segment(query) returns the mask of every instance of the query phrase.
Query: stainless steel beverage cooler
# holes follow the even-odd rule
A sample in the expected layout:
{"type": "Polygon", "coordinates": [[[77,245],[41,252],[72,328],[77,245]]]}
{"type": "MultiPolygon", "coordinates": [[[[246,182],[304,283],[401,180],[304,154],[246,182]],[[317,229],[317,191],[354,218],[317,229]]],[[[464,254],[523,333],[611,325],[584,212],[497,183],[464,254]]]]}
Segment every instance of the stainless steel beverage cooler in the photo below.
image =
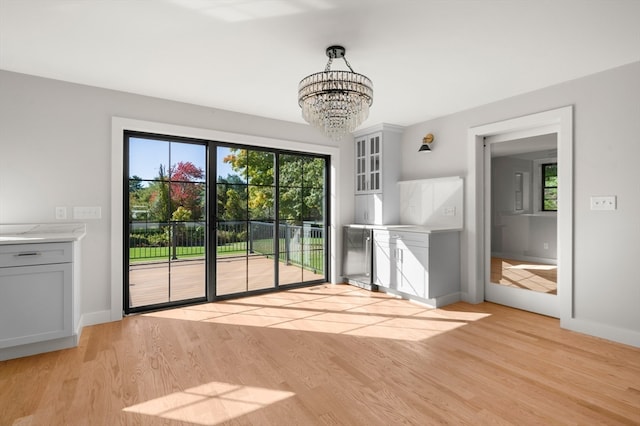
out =
{"type": "Polygon", "coordinates": [[[343,245],[342,268],[344,281],[357,286],[368,290],[377,291],[379,287],[373,283],[373,249],[373,231],[360,226],[345,226],[343,232],[343,245]]]}

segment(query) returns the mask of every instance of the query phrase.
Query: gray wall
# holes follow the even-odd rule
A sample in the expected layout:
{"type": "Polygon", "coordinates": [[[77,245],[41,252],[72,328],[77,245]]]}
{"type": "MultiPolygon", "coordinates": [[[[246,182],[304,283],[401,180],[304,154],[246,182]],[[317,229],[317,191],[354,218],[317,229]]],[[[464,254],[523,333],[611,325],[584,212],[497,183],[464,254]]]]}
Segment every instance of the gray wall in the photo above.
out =
{"type": "MultiPolygon", "coordinates": [[[[574,317],[594,326],[599,334],[614,339],[620,332],[640,336],[640,279],[634,265],[640,257],[640,169],[637,164],[640,154],[640,62],[632,64],[405,128],[402,144],[402,180],[407,180],[457,175],[468,176],[467,131],[471,127],[574,104],[574,317]],[[593,195],[617,195],[618,209],[612,212],[590,211],[588,198],[593,195]],[[429,132],[437,135],[430,154],[417,154],[423,136],[429,132]]],[[[83,314],[109,309],[110,292],[110,154],[111,116],[116,116],[321,144],[331,143],[307,126],[157,99],[0,71],[0,223],[54,222],[54,206],[102,206],[103,219],[88,222],[88,234],[83,243],[83,314]]],[[[339,144],[341,168],[336,178],[342,190],[341,205],[335,224],[349,223],[353,217],[353,145],[344,141],[339,144]]],[[[469,236],[464,230],[461,241],[463,281],[469,276],[465,245],[469,236]]],[[[468,291],[469,283],[462,281],[462,291],[468,291]]]]}
{"type": "Polygon", "coordinates": [[[536,214],[533,209],[533,197],[538,195],[533,185],[534,169],[533,160],[527,160],[515,157],[507,156],[492,158],[491,188],[492,212],[491,246],[493,254],[511,259],[555,262],[557,255],[557,218],[555,213],[536,214]],[[521,211],[515,211],[515,179],[513,175],[517,172],[522,172],[527,178],[524,184],[524,193],[528,195],[524,201],[523,206],[528,207],[521,211]]]}
{"type": "Polygon", "coordinates": [[[62,206],[77,206],[102,206],[102,218],[98,220],[87,220],[87,235],[82,241],[82,313],[101,319],[99,313],[109,311],[111,304],[111,280],[120,278],[110,276],[111,206],[111,172],[118,168],[111,164],[111,128],[113,116],[172,124],[321,145],[336,146],[340,149],[341,168],[336,175],[342,194],[348,194],[346,206],[342,208],[334,222],[338,225],[352,221],[353,211],[352,144],[331,141],[309,126],[197,106],[154,98],[29,76],[0,70],[0,223],[44,223],[55,222],[55,206],[62,206]]]}
{"type": "MultiPolygon", "coordinates": [[[[417,124],[405,129],[403,141],[402,179],[406,180],[453,175],[467,176],[467,164],[470,147],[467,146],[468,128],[570,105],[574,105],[574,175],[573,179],[574,245],[574,314],[588,329],[613,339],[623,335],[640,346],[640,276],[635,266],[640,258],[640,169],[638,163],[640,156],[640,61],[628,65],[444,117],[417,124]],[[617,195],[618,210],[607,212],[590,210],[589,197],[600,195],[617,195]],[[423,135],[430,132],[435,134],[436,140],[429,155],[418,155],[417,151],[423,135]]],[[[465,250],[461,254],[463,272],[469,267],[465,250]]],[[[462,282],[462,291],[469,291],[469,282],[462,282]]],[[[469,236],[466,231],[462,235],[463,248],[469,236]]]]}

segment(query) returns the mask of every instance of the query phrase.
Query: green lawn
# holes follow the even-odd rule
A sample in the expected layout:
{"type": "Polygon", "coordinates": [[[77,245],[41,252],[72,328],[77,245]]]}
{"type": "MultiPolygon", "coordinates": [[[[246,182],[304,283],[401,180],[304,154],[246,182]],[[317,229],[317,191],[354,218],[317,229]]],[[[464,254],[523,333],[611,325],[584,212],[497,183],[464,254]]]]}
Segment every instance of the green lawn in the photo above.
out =
{"type": "MultiPolygon", "coordinates": [[[[168,247],[138,247],[134,248],[130,248],[129,258],[131,263],[137,263],[162,260],[166,259],[173,254],[172,248],[168,247]]],[[[217,256],[241,256],[246,254],[246,243],[236,243],[226,246],[217,246],[217,256]]],[[[324,270],[324,251],[320,250],[316,252],[312,251],[309,256],[305,256],[305,267],[313,270],[320,271],[324,270]]],[[[176,255],[178,259],[203,258],[204,247],[179,247],[176,247],[176,255]]],[[[256,240],[253,245],[254,249],[258,254],[263,252],[259,249],[266,245],[265,252],[271,247],[271,240],[264,241],[256,240]]],[[[300,264],[299,253],[294,253],[289,259],[292,264],[300,264]]],[[[322,239],[314,239],[309,240],[312,245],[321,247],[322,239]]],[[[281,252],[280,257],[281,262],[285,260],[285,254],[281,252]]],[[[271,252],[266,255],[272,255],[271,252]]]]}

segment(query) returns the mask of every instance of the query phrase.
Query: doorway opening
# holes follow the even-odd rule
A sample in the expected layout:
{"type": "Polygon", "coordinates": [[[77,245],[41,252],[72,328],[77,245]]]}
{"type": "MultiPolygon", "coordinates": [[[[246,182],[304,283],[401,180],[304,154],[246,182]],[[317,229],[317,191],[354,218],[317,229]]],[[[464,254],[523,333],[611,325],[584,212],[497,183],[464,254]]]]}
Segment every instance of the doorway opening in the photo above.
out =
{"type": "Polygon", "coordinates": [[[491,240],[490,283],[518,289],[540,292],[552,295],[557,295],[557,242],[558,182],[557,133],[552,133],[533,137],[491,144],[491,138],[485,138],[485,150],[490,162],[490,181],[486,186],[490,193],[491,201],[488,206],[491,223],[487,238],[491,240]]]}
{"type": "MultiPolygon", "coordinates": [[[[573,315],[573,275],[572,190],[573,114],[571,105],[539,113],[470,128],[468,134],[471,149],[469,159],[469,184],[471,189],[466,197],[469,213],[466,219],[467,231],[467,245],[466,260],[468,268],[468,288],[462,299],[475,303],[486,300],[562,319],[570,319],[573,315]],[[491,276],[492,232],[492,227],[500,221],[493,220],[491,190],[491,158],[484,145],[538,137],[551,134],[557,135],[557,185],[542,185],[548,194],[556,192],[557,211],[556,215],[557,231],[556,246],[557,254],[557,283],[555,291],[532,291],[512,286],[492,284],[491,276]]],[[[526,175],[520,176],[513,175],[510,179],[514,180],[512,210],[524,209],[526,175]]],[[[511,270],[525,269],[521,266],[511,265],[511,270]]],[[[547,250],[551,250],[553,241],[546,241],[549,245],[547,250]]],[[[531,262],[536,259],[523,259],[531,262]]],[[[533,183],[535,177],[529,176],[533,183]]],[[[547,264],[551,262],[537,262],[547,264]]]]}

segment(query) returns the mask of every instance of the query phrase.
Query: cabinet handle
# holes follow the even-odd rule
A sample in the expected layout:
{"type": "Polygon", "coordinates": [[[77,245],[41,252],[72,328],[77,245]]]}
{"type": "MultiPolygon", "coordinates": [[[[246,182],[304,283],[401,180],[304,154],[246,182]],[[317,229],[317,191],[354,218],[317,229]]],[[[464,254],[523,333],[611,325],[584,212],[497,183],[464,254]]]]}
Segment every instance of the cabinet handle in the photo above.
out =
{"type": "Polygon", "coordinates": [[[39,252],[22,252],[24,253],[19,253],[14,255],[15,257],[30,256],[37,256],[42,254],[39,252]]]}

